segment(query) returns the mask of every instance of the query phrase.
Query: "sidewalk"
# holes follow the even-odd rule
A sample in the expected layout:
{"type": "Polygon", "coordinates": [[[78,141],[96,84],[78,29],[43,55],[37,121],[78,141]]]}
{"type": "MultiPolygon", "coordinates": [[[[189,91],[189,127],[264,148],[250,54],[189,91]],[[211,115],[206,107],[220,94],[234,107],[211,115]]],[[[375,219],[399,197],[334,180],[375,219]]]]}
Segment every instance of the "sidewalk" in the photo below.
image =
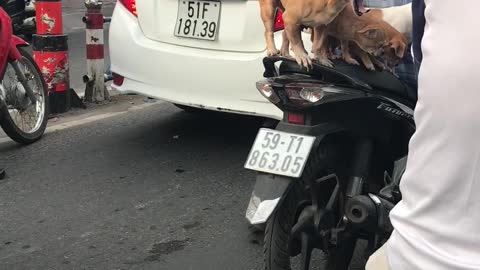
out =
{"type": "MultiPolygon", "coordinates": [[[[82,0],[63,0],[62,3],[63,8],[64,12],[70,12],[81,11],[85,9],[84,1],[82,0]]],[[[117,0],[103,0],[103,5],[104,7],[109,6],[111,6],[115,5],[116,1],[117,0]]]]}
{"type": "MultiPolygon", "coordinates": [[[[57,116],[49,120],[48,126],[45,134],[54,132],[78,126],[83,125],[103,119],[128,113],[128,112],[145,108],[154,105],[164,103],[161,101],[153,100],[137,95],[114,95],[111,102],[107,102],[103,104],[89,104],[87,109],[81,109],[73,108],[68,112],[57,116]]],[[[12,145],[16,145],[4,132],[0,127],[0,144],[8,143],[12,145]]]]}
{"type": "MultiPolygon", "coordinates": [[[[86,10],[85,5],[83,0],[63,0],[62,3],[64,33],[69,33],[85,29],[85,25],[82,21],[82,17],[84,16],[86,10]]],[[[102,9],[105,16],[111,16],[116,2],[116,0],[104,0],[102,9]]]]}

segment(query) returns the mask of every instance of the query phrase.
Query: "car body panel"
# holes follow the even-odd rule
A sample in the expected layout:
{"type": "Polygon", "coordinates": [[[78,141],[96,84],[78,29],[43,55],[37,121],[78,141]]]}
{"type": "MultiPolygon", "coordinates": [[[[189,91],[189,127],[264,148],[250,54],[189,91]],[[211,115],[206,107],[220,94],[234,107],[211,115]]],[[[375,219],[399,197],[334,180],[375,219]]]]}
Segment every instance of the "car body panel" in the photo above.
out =
{"type": "MultiPolygon", "coordinates": [[[[143,31],[138,19],[121,4],[117,3],[112,19],[109,36],[111,67],[113,72],[124,77],[124,82],[121,86],[113,85],[114,88],[122,93],[136,93],[178,104],[213,110],[244,114],[255,115],[278,119],[282,119],[283,113],[260,94],[255,87],[256,81],[262,79],[264,69],[262,61],[266,54],[264,50],[257,52],[238,52],[219,49],[194,48],[195,40],[191,39],[191,46],[180,45],[157,41],[147,37],[143,31]]],[[[276,32],[275,37],[277,44],[281,46],[281,32],[276,32]]],[[[263,34],[258,33],[257,39],[264,43],[263,34]]],[[[261,20],[258,14],[249,20],[261,20]]],[[[304,34],[304,39],[309,43],[309,35],[304,34]]],[[[169,33],[173,37],[173,29],[169,33]]]]}
{"type": "Polygon", "coordinates": [[[217,36],[217,39],[213,41],[180,37],[173,35],[177,20],[177,13],[179,5],[179,0],[143,0],[137,2],[138,18],[140,26],[145,36],[150,39],[171,44],[187,46],[197,48],[211,49],[223,51],[246,52],[262,52],[267,48],[263,39],[264,27],[259,15],[259,6],[258,1],[243,1],[235,0],[221,1],[220,14],[217,36]]]}

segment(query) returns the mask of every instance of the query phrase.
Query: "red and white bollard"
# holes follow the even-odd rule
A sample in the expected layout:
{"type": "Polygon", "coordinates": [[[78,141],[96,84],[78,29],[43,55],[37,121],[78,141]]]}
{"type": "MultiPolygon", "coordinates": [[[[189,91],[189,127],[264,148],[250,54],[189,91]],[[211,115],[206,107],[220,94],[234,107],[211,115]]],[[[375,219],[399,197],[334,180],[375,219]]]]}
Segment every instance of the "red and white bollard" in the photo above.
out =
{"type": "Polygon", "coordinates": [[[109,99],[108,91],[106,89],[104,72],[105,74],[104,51],[104,32],[103,28],[105,19],[101,11],[103,2],[100,0],[85,0],[85,4],[87,11],[83,20],[86,25],[87,69],[87,74],[83,77],[83,81],[86,83],[85,100],[89,102],[101,102],[109,99]]]}
{"type": "Polygon", "coordinates": [[[50,111],[53,113],[60,113],[68,111],[71,107],[71,103],[69,79],[68,50],[68,36],[63,34],[62,7],[61,0],[36,0],[36,7],[37,34],[33,36],[33,53],[35,60],[39,67],[45,80],[49,91],[50,111]]]}

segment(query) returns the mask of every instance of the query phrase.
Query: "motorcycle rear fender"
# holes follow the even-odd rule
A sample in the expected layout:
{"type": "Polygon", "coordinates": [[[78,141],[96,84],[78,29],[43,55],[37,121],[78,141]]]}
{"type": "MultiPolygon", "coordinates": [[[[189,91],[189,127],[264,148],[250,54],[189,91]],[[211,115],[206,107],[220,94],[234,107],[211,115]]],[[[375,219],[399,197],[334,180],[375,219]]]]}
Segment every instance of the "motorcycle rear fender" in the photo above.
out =
{"type": "MultiPolygon", "coordinates": [[[[293,178],[270,174],[258,173],[255,186],[251,196],[249,204],[247,208],[246,215],[247,220],[253,225],[257,225],[265,223],[281,201],[287,192],[292,182],[298,180],[293,178]]],[[[288,132],[313,136],[317,137],[315,144],[316,146],[324,139],[326,135],[335,133],[345,129],[344,127],[333,123],[325,123],[314,126],[295,125],[284,122],[280,122],[276,128],[278,130],[288,132]]]]}
{"type": "Polygon", "coordinates": [[[9,59],[10,61],[15,60],[20,60],[22,57],[18,49],[18,47],[25,47],[30,45],[25,41],[22,39],[16,36],[12,36],[11,41],[11,45],[9,55],[9,59]]]}
{"type": "Polygon", "coordinates": [[[263,173],[259,173],[257,176],[255,186],[251,196],[249,204],[246,213],[246,218],[252,225],[256,225],[265,223],[274,211],[288,189],[291,183],[294,179],[287,177],[263,173]]]}
{"type": "Polygon", "coordinates": [[[29,43],[28,43],[22,39],[16,36],[12,36],[12,41],[11,39],[12,45],[12,46],[19,47],[24,47],[29,46],[29,43]]]}

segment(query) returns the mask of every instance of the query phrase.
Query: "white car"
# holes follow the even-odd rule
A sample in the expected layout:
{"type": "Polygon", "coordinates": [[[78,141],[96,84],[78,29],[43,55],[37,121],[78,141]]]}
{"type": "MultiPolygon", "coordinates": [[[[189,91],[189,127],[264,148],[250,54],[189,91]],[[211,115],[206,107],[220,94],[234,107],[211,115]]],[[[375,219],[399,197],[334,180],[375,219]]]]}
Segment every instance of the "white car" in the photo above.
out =
{"type": "MultiPolygon", "coordinates": [[[[260,17],[258,1],[246,0],[138,0],[119,0],[114,10],[109,36],[111,67],[114,74],[113,88],[123,93],[137,93],[181,105],[235,113],[255,115],[281,119],[283,113],[268,101],[256,90],[255,82],[263,77],[263,69],[262,59],[266,56],[266,46],[264,36],[264,27],[260,17]]],[[[274,34],[278,48],[281,44],[281,31],[283,22],[280,12],[276,19],[276,27],[280,30],[274,34]]],[[[310,47],[309,36],[305,36],[304,40],[310,47]]]]}

